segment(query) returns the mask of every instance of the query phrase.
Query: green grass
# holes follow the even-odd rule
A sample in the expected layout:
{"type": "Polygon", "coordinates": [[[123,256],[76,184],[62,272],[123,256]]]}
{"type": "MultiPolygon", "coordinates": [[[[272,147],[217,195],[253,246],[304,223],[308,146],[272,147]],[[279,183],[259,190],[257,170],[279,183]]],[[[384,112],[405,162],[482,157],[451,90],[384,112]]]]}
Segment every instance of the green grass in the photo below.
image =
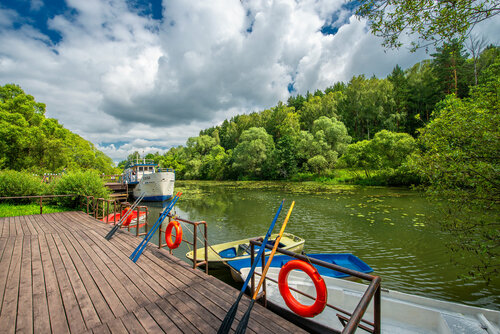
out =
{"type": "MultiPolygon", "coordinates": [[[[0,203],[0,217],[8,217],[26,215],[40,214],[40,208],[38,203],[26,204],[21,204],[17,205],[5,203],[0,203]]],[[[47,213],[71,211],[76,209],[67,208],[59,206],[48,204],[43,204],[43,213],[47,213]]]]}

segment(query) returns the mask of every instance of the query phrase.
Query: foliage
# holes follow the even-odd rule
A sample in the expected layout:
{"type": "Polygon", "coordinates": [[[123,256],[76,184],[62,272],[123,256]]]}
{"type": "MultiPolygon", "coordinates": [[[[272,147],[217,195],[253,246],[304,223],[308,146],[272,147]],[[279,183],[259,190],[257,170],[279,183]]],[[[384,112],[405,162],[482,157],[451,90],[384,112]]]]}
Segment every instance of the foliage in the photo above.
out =
{"type": "Polygon", "coordinates": [[[467,54],[465,53],[463,45],[456,40],[452,40],[451,42],[442,44],[444,45],[437,48],[436,53],[432,54],[433,58],[433,71],[439,84],[443,96],[452,93],[459,97],[467,97],[469,92],[468,83],[472,83],[472,68],[471,64],[467,62],[467,54]]]}
{"type": "Polygon", "coordinates": [[[60,172],[66,169],[72,170],[93,168],[108,174],[113,172],[112,160],[96,149],[93,144],[64,128],[55,119],[45,118],[45,105],[34,100],[33,96],[26,94],[19,86],[8,84],[0,87],[0,169],[26,170],[28,169],[38,173],[43,172],[60,172]]]}
{"type": "Polygon", "coordinates": [[[418,36],[418,41],[411,42],[412,50],[432,44],[438,44],[456,39],[463,41],[477,23],[497,15],[500,11],[497,0],[455,0],[439,1],[417,0],[361,0],[355,2],[360,4],[356,13],[360,17],[367,18],[373,34],[384,39],[382,44],[386,47],[397,48],[403,45],[401,38],[402,34],[418,36]]]}
{"type": "Polygon", "coordinates": [[[243,132],[240,139],[240,143],[236,147],[233,154],[234,161],[232,167],[239,171],[241,175],[246,175],[254,177],[265,177],[266,160],[272,155],[275,148],[272,136],[268,134],[264,128],[253,127],[243,132]]]}
{"type": "MultiPolygon", "coordinates": [[[[189,138],[185,146],[174,147],[164,154],[147,155],[162,166],[176,169],[176,179],[231,180],[243,179],[306,180],[310,179],[373,185],[408,185],[420,182],[420,178],[407,164],[408,155],[414,155],[415,143],[411,137],[419,136],[417,130],[432,120],[432,111],[448,92],[458,92],[459,97],[469,96],[471,86],[475,85],[472,59],[466,59],[467,55],[458,41],[438,49],[431,59],[420,62],[405,70],[397,65],[387,78],[356,76],[346,83],[338,82],[324,90],[290,97],[286,104],[278,102],[276,106],[262,111],[239,115],[223,121],[221,125],[211,127],[200,132],[198,137],[189,138]],[[349,168],[357,171],[337,176],[338,168],[349,168]],[[259,128],[260,135],[248,140],[247,134],[259,128]]],[[[498,47],[490,46],[479,54],[476,63],[478,84],[495,76],[495,60],[500,52],[498,47]]],[[[489,97],[495,96],[494,92],[490,92],[489,97]]]]}
{"type": "Polygon", "coordinates": [[[100,176],[96,171],[89,170],[84,172],[77,171],[66,174],[56,181],[54,188],[54,193],[58,195],[69,194],[81,195],[81,196],[67,197],[63,197],[58,200],[59,204],[68,207],[76,208],[81,207],[86,204],[86,200],[83,196],[92,196],[95,198],[108,198],[109,194],[109,190],[105,187],[104,182],[100,176]]]}
{"type": "Polygon", "coordinates": [[[498,217],[500,198],[500,158],[498,154],[500,150],[500,57],[490,69],[492,73],[483,75],[483,83],[475,88],[470,99],[460,99],[451,95],[441,102],[434,115],[434,119],[421,131],[419,142],[422,148],[422,155],[414,162],[416,170],[428,184],[428,192],[436,198],[447,198],[449,217],[441,226],[456,236],[450,243],[451,249],[465,249],[478,255],[478,261],[468,273],[473,276],[478,275],[486,279],[498,275],[500,268],[499,260],[500,233],[497,220],[491,219],[491,215],[498,217]]]}
{"type": "MultiPolygon", "coordinates": [[[[5,203],[0,203],[0,217],[11,217],[25,215],[34,215],[40,213],[40,208],[39,203],[25,204],[16,204],[16,205],[5,203]]],[[[43,213],[50,213],[68,211],[73,209],[50,204],[46,204],[44,201],[43,206],[43,213]]]]}
{"type": "Polygon", "coordinates": [[[414,139],[410,135],[403,133],[395,133],[385,130],[376,133],[372,140],[364,140],[348,146],[347,150],[342,159],[348,167],[355,168],[363,168],[367,177],[370,176],[369,170],[380,170],[389,169],[394,170],[400,168],[405,163],[407,158],[416,151],[416,144],[414,139]]]}
{"type": "Polygon", "coordinates": [[[46,191],[46,184],[42,182],[42,178],[31,173],[27,172],[21,172],[10,170],[4,170],[0,172],[0,197],[26,196],[39,195],[43,195],[46,191]]]}

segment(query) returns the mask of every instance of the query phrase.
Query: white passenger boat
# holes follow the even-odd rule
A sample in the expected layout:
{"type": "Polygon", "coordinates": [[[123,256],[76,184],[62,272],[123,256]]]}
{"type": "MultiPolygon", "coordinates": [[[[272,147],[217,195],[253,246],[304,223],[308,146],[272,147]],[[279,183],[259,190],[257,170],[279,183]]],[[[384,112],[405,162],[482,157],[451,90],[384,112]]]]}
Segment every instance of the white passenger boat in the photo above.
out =
{"type": "MultiPolygon", "coordinates": [[[[381,332],[398,334],[413,333],[428,333],[451,334],[457,333],[470,334],[487,334],[500,333],[500,312],[498,311],[438,300],[385,289],[381,290],[381,332]]],[[[294,321],[313,332],[323,332],[327,330],[342,331],[343,326],[338,317],[339,312],[327,306],[320,314],[313,318],[303,318],[293,314],[284,301],[279,291],[278,284],[267,279],[266,284],[267,301],[272,310],[291,316],[294,321]]],[[[352,313],[366,289],[367,285],[346,280],[323,276],[327,289],[327,303],[352,313]]],[[[293,270],[288,275],[288,284],[290,288],[294,288],[311,296],[316,296],[315,287],[310,278],[303,271],[293,270]]],[[[311,305],[313,300],[292,290],[292,295],[300,304],[311,305]]],[[[373,300],[362,318],[373,323],[373,300]]],[[[280,268],[270,267],[266,276],[277,281],[280,268]]],[[[250,268],[241,268],[242,277],[246,279],[250,268]]],[[[363,329],[358,328],[356,332],[367,333],[363,329]]],[[[260,273],[262,268],[257,267],[256,271],[260,273]]],[[[261,276],[256,276],[257,281],[261,276]]]]}
{"type": "Polygon", "coordinates": [[[161,168],[151,160],[147,159],[137,160],[130,162],[128,166],[124,171],[123,176],[123,181],[129,185],[133,190],[133,196],[137,198],[143,193],[145,194],[143,201],[164,201],[172,198],[174,190],[175,176],[175,172],[173,169],[161,168]]]}

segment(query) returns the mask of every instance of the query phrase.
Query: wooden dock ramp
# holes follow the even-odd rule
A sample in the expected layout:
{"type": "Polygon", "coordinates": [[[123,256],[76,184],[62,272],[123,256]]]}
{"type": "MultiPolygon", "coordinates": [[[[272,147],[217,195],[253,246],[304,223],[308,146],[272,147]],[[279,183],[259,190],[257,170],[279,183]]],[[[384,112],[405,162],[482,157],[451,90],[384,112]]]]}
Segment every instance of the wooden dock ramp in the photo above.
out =
{"type": "MultiPolygon", "coordinates": [[[[128,257],[141,240],[124,231],[118,231],[110,242],[103,238],[111,228],[81,212],[66,212],[49,214],[0,218],[0,333],[7,333],[170,333],[215,333],[226,313],[238,295],[238,290],[199,270],[194,270],[185,262],[152,245],[148,246],[136,265],[128,257]]],[[[247,333],[301,333],[305,331],[257,304],[253,310],[247,333]]],[[[243,298],[233,327],[234,331],[248,304],[249,298],[243,298]]]]}

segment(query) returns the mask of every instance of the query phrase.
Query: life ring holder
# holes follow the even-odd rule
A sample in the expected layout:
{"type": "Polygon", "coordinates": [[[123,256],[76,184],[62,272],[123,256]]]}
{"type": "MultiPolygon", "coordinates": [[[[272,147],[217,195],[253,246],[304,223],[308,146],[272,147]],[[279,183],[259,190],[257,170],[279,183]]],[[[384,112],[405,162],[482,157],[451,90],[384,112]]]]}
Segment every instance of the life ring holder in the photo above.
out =
{"type": "Polygon", "coordinates": [[[174,220],[170,221],[165,231],[165,237],[167,246],[172,250],[177,248],[181,244],[182,240],[183,233],[181,225],[178,221],[174,220]],[[174,242],[172,242],[172,229],[175,228],[176,234],[174,242]]]}
{"type": "Polygon", "coordinates": [[[307,262],[299,260],[293,260],[286,263],[281,269],[279,273],[278,282],[279,290],[287,306],[295,313],[303,317],[313,317],[321,313],[325,308],[327,301],[327,290],[325,282],[318,272],[316,268],[307,262]],[[316,301],[311,305],[304,305],[298,302],[292,295],[288,283],[288,276],[290,271],[295,269],[302,270],[310,277],[313,282],[316,289],[316,301]]]}

